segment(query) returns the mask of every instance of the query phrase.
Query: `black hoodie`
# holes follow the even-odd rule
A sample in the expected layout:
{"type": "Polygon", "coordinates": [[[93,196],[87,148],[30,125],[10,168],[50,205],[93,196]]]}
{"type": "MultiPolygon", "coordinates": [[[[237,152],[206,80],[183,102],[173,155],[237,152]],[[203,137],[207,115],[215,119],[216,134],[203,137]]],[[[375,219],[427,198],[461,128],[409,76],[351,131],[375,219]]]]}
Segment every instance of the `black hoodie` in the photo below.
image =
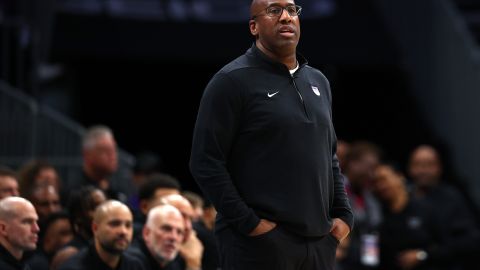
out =
{"type": "Polygon", "coordinates": [[[321,72],[309,66],[303,56],[297,55],[300,68],[291,76],[286,66],[270,59],[254,45],[244,54],[221,69],[212,79],[206,88],[201,101],[194,133],[190,165],[192,175],[218,211],[217,231],[228,225],[247,235],[257,226],[261,217],[275,222],[286,229],[303,236],[322,236],[328,234],[332,225],[332,218],[339,217],[352,227],[353,217],[344,188],[343,180],[336,155],[336,137],[332,123],[330,87],[328,81],[321,72]]]}

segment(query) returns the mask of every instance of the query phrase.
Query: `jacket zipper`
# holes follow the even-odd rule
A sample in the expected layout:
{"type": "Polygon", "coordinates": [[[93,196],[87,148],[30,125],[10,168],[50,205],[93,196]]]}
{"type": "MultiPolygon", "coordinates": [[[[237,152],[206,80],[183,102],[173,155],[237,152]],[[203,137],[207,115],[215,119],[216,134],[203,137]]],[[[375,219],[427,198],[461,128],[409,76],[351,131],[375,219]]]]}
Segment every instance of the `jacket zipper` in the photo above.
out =
{"type": "Polygon", "coordinates": [[[306,118],[309,120],[310,120],[310,118],[304,101],[303,97],[300,92],[296,84],[294,77],[292,75],[292,80],[294,87],[300,98],[300,100],[302,104],[306,118]]]}

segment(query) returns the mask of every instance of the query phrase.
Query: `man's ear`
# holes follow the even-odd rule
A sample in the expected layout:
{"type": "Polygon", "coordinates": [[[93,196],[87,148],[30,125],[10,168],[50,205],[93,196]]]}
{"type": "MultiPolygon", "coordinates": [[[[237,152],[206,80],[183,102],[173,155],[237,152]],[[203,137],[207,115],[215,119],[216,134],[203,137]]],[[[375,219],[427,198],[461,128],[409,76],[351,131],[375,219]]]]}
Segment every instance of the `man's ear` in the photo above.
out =
{"type": "Polygon", "coordinates": [[[0,222],[0,235],[5,236],[7,235],[7,224],[5,222],[1,221],[0,222]]]}
{"type": "Polygon", "coordinates": [[[93,233],[95,234],[96,230],[97,232],[98,226],[95,222],[94,222],[92,222],[91,227],[93,233]]]}
{"type": "Polygon", "coordinates": [[[148,237],[151,232],[150,228],[148,226],[144,226],[143,231],[142,229],[142,233],[143,239],[148,239],[148,237]]]}
{"type": "Polygon", "coordinates": [[[140,209],[142,213],[146,216],[148,213],[148,201],[146,200],[141,200],[140,203],[140,209]]]}
{"type": "Polygon", "coordinates": [[[249,22],[249,26],[251,34],[256,37],[258,34],[257,25],[255,20],[253,19],[252,18],[249,22]]]}

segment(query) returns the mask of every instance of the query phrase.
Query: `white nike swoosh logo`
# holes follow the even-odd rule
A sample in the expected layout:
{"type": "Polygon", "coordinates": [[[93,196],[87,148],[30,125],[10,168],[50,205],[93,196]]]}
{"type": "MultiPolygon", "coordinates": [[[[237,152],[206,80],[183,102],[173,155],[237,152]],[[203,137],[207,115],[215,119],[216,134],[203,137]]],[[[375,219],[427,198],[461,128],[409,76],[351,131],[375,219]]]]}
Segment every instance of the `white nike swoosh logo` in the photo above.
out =
{"type": "Polygon", "coordinates": [[[269,93],[267,93],[268,97],[270,98],[279,93],[279,91],[276,92],[271,94],[269,93]]]}

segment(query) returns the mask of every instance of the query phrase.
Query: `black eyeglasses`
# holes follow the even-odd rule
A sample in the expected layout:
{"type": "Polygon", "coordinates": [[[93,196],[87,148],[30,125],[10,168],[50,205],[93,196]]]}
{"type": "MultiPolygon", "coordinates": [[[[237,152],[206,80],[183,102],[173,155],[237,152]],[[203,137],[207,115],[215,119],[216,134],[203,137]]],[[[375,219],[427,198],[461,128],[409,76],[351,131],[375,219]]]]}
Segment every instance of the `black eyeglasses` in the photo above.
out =
{"type": "Polygon", "coordinates": [[[302,9],[302,7],[298,5],[290,5],[285,7],[279,6],[270,6],[265,9],[265,14],[259,14],[264,11],[262,11],[252,17],[252,19],[254,19],[259,16],[264,15],[266,15],[270,17],[279,17],[283,14],[283,10],[286,10],[288,14],[292,17],[301,15],[300,14],[302,9]]]}

